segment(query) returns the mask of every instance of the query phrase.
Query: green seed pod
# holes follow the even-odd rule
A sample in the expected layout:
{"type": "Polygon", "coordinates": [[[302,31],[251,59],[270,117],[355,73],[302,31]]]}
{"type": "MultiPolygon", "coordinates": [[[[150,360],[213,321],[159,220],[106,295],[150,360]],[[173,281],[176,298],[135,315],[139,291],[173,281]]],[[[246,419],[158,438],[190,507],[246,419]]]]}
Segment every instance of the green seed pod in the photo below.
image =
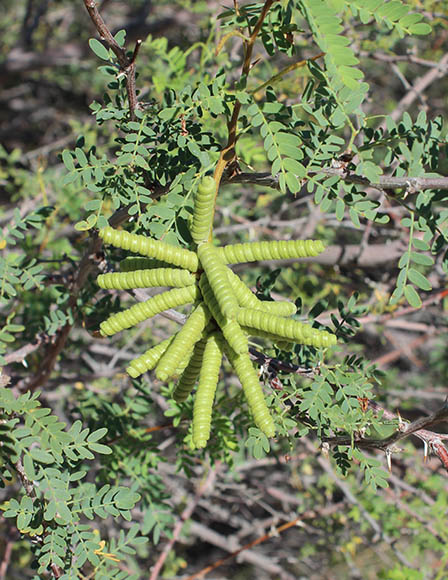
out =
{"type": "Polygon", "coordinates": [[[288,317],[293,315],[298,311],[294,303],[287,301],[260,301],[262,305],[262,310],[275,315],[282,317],[288,317]]]}
{"type": "Polygon", "coordinates": [[[186,400],[193,389],[200,372],[206,341],[206,336],[195,344],[194,349],[186,367],[181,376],[177,384],[174,392],[172,396],[176,402],[182,402],[186,400]]]}
{"type": "Polygon", "coordinates": [[[106,227],[99,232],[105,243],[108,243],[116,247],[129,250],[140,255],[158,259],[166,262],[186,269],[192,272],[196,272],[198,267],[198,259],[195,253],[185,249],[169,245],[169,244],[140,235],[132,234],[122,230],[118,231],[110,227],[106,227]]]}
{"type": "Polygon", "coordinates": [[[240,263],[267,260],[274,260],[296,258],[311,257],[316,256],[324,251],[325,247],[322,241],[304,240],[295,240],[291,241],[266,241],[229,245],[217,249],[217,253],[224,263],[240,263]]]}
{"type": "Polygon", "coordinates": [[[119,267],[121,272],[128,272],[138,270],[142,270],[160,268],[165,268],[171,266],[165,261],[148,258],[140,257],[127,257],[119,262],[119,267]]]}
{"type": "Polygon", "coordinates": [[[207,242],[199,245],[197,251],[200,262],[208,279],[209,284],[213,291],[222,313],[226,318],[235,319],[238,309],[238,304],[231,286],[227,275],[228,269],[218,257],[216,248],[210,243],[207,242]]]}
{"type": "Polygon", "coordinates": [[[317,347],[324,347],[336,344],[336,337],[332,334],[312,328],[309,324],[304,324],[294,320],[284,318],[252,309],[240,309],[238,316],[238,321],[242,326],[260,330],[272,336],[273,335],[278,339],[296,342],[317,347]]]}
{"type": "Polygon", "coordinates": [[[97,283],[101,288],[108,289],[128,289],[169,286],[167,287],[185,287],[196,283],[196,277],[188,270],[172,268],[158,268],[149,270],[138,270],[127,272],[111,273],[98,275],[97,283]]]}
{"type": "Polygon", "coordinates": [[[213,404],[222,358],[222,348],[218,333],[214,333],[208,337],[204,351],[198,386],[195,398],[193,413],[193,442],[196,448],[204,448],[210,436],[211,417],[213,404]]]}
{"type": "Polygon", "coordinates": [[[238,353],[248,353],[248,343],[247,336],[243,333],[239,324],[234,320],[230,320],[224,316],[220,310],[215,296],[209,284],[206,274],[202,274],[199,285],[205,302],[209,309],[214,319],[220,328],[225,338],[234,351],[238,353]]]}
{"type": "Polygon", "coordinates": [[[100,325],[100,331],[103,336],[112,335],[123,330],[131,327],[145,320],[170,308],[174,308],[193,301],[200,297],[199,288],[195,285],[191,285],[183,288],[177,288],[164,292],[153,297],[142,303],[136,304],[128,309],[111,316],[100,325]]]}
{"type": "Polygon", "coordinates": [[[194,202],[194,210],[193,221],[191,229],[192,239],[198,244],[208,240],[213,219],[216,184],[214,178],[206,175],[201,181],[196,192],[194,202]]]}
{"type": "Polygon", "coordinates": [[[156,368],[156,375],[159,380],[164,381],[174,376],[182,358],[184,358],[187,351],[193,348],[193,346],[201,337],[204,329],[210,319],[211,315],[205,304],[202,301],[192,312],[181,329],[177,333],[174,340],[160,360],[156,368]]]}
{"type": "Polygon", "coordinates": [[[171,337],[149,349],[142,355],[132,361],[126,370],[133,379],[154,368],[163,354],[167,349],[175,337],[171,337]]]}
{"type": "Polygon", "coordinates": [[[256,425],[268,437],[273,437],[275,434],[275,427],[264,397],[257,373],[250,359],[248,354],[237,354],[227,347],[226,354],[230,362],[239,378],[242,386],[256,425]]]}
{"type": "Polygon", "coordinates": [[[240,307],[266,311],[279,316],[290,316],[296,313],[297,309],[293,303],[285,301],[273,302],[275,301],[263,301],[259,300],[240,278],[229,268],[227,272],[230,283],[240,307]]]}

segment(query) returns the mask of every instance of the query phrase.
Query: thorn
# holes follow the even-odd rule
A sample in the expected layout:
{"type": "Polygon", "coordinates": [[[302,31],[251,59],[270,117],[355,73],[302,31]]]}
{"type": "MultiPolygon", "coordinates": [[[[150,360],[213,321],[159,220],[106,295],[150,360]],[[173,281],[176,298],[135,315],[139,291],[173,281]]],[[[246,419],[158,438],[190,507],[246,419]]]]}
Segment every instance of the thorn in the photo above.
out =
{"type": "Polygon", "coordinates": [[[423,441],[424,445],[424,463],[428,462],[427,461],[429,450],[429,446],[427,441],[425,440],[423,441]]]}
{"type": "Polygon", "coordinates": [[[398,421],[398,431],[405,431],[406,429],[406,423],[401,416],[401,415],[398,409],[397,411],[398,421]]]}
{"type": "Polygon", "coordinates": [[[391,460],[392,452],[388,447],[385,452],[388,469],[391,474],[392,471],[392,467],[391,460]]]}

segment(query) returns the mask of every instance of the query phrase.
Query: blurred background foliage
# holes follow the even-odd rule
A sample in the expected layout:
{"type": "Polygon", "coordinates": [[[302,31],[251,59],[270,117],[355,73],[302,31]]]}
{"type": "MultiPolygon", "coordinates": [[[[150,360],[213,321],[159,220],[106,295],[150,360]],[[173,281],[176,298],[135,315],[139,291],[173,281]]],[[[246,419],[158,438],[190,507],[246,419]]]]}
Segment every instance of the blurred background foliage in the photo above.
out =
{"type": "MultiPolygon", "coordinates": [[[[424,463],[421,441],[413,437],[401,440],[388,475],[385,453],[372,450],[351,456],[346,446],[332,448],[329,459],[318,448],[329,422],[355,437],[356,409],[351,430],[337,403],[323,396],[313,417],[312,385],[350,386],[357,397],[373,398],[394,413],[394,418],[374,425],[383,438],[398,425],[397,409],[410,422],[437,410],[445,399],[448,370],[446,272],[446,191],[394,192],[383,198],[375,188],[359,188],[316,180],[285,193],[262,184],[230,182],[220,189],[214,231],[221,244],[262,239],[323,238],[330,248],[318,261],[234,269],[264,296],[290,298],[302,308],[301,317],[340,330],[341,344],[326,362],[315,350],[297,346],[290,352],[260,344],[259,350],[280,360],[323,371],[313,378],[280,372],[281,390],[272,389],[269,372],[264,378],[271,403],[282,410],[279,440],[269,443],[251,426],[236,379],[226,369],[214,410],[213,437],[205,454],[193,453],[187,445],[193,403],[177,405],[169,397],[172,390],[149,375],[133,382],[123,373],[127,362],[177,329],[177,322],[160,317],[106,341],[97,337],[98,322],[130,302],[127,294],[97,292],[95,270],[113,268],[125,253],[92,245],[93,229],[126,207],[136,228],[175,244],[189,244],[188,224],[197,174],[212,168],[227,137],[226,117],[237,97],[251,99],[243,111],[236,151],[242,172],[271,172],[266,143],[257,130],[259,113],[295,128],[322,167],[335,168],[350,140],[360,158],[356,171],[375,185],[380,175],[448,175],[446,133],[447,88],[448,2],[411,0],[407,5],[433,27],[429,35],[402,35],[399,29],[346,10],[344,2],[329,1],[330,10],[343,11],[342,26],[371,88],[362,107],[363,128],[327,120],[336,110],[318,62],[272,79],[294,60],[313,58],[319,51],[303,18],[295,17],[291,43],[275,12],[295,3],[279,2],[255,47],[248,86],[239,83],[243,44],[238,36],[224,37],[238,22],[231,2],[174,1],[102,1],[98,7],[112,33],[132,51],[138,38],[143,40],[137,59],[137,86],[144,113],[131,124],[127,116],[123,79],[89,39],[98,37],[82,2],[47,0],[3,0],[0,34],[0,219],[1,226],[0,353],[9,390],[19,397],[14,404],[3,394],[1,423],[12,427],[0,432],[4,449],[1,502],[6,517],[0,520],[0,579],[61,577],[48,567],[45,554],[59,555],[66,578],[147,578],[189,505],[188,523],[165,561],[161,578],[183,578],[286,522],[301,518],[298,525],[272,537],[211,573],[210,578],[328,578],[441,579],[447,576],[446,471],[436,456],[424,463]],[[40,404],[66,425],[72,440],[57,437],[49,447],[50,458],[31,452],[29,462],[55,470],[53,481],[84,479],[66,502],[72,507],[81,495],[103,499],[114,489],[107,512],[84,502],[69,534],[58,540],[58,519],[26,502],[31,493],[10,465],[13,453],[25,453],[27,432],[11,435],[16,424],[32,429],[34,408],[24,397],[38,386],[40,404]],[[86,564],[71,567],[58,545],[75,547],[78,564],[83,558],[75,531],[81,526],[91,547],[85,550],[86,564]],[[44,367],[66,329],[70,334],[47,377],[44,367]],[[84,280],[76,277],[89,248],[94,249],[94,266],[84,280]],[[79,450],[74,458],[57,455],[57,445],[73,445],[79,450]],[[55,542],[49,552],[41,542],[42,521],[53,522],[44,533],[55,542]],[[81,423],[94,438],[81,443],[74,427],[81,423]],[[399,272],[418,272],[400,286],[399,272]],[[436,68],[438,73],[423,87],[422,78],[436,68]],[[185,142],[179,141],[183,120],[188,124],[185,142]],[[381,207],[360,204],[381,198],[381,207]],[[136,152],[137,134],[146,155],[136,152]]],[[[31,433],[42,449],[46,422],[31,433]]],[[[242,2],[249,12],[263,4],[242,2]]]]}

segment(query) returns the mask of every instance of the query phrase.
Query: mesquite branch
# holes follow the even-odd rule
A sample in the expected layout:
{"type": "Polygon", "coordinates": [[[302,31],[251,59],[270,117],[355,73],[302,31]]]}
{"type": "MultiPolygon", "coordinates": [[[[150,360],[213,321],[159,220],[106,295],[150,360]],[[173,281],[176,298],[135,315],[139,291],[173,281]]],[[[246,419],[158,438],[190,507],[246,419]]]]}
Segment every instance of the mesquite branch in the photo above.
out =
{"type": "Polygon", "coordinates": [[[135,121],[135,111],[138,106],[136,91],[135,76],[135,63],[142,41],[138,40],[131,58],[128,57],[125,50],[116,41],[99,12],[95,0],[84,0],[84,3],[95,26],[102,40],[106,43],[107,47],[113,51],[116,56],[120,66],[120,72],[124,73],[126,80],[126,87],[128,98],[130,119],[135,121]]]}
{"type": "MultiPolygon", "coordinates": [[[[237,138],[237,123],[241,108],[241,103],[236,99],[231,118],[228,124],[228,140],[226,145],[223,149],[215,169],[214,177],[216,184],[216,192],[218,191],[219,185],[225,168],[229,166],[235,158],[235,146],[237,138]]],[[[241,75],[242,79],[247,78],[251,65],[251,59],[255,42],[264,21],[269,10],[276,0],[266,0],[262,11],[249,39],[244,41],[244,57],[241,75]]]]}
{"type": "MultiPolygon", "coordinates": [[[[413,194],[422,190],[433,189],[448,190],[448,177],[406,177],[380,176],[377,184],[368,179],[343,168],[323,168],[316,172],[309,172],[310,177],[319,174],[323,174],[327,176],[339,176],[345,181],[351,183],[355,183],[382,191],[387,190],[404,189],[407,194],[413,194]]],[[[268,173],[240,173],[227,177],[226,182],[234,184],[237,183],[251,183],[257,185],[279,189],[279,185],[278,178],[268,173]]]]}

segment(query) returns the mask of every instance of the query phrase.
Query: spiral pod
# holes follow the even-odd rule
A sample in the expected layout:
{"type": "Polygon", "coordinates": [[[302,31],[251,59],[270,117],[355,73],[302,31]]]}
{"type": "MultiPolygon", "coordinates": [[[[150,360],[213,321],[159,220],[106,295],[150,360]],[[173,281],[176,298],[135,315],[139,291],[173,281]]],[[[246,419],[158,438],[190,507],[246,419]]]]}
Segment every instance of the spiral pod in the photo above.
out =
{"type": "Polygon", "coordinates": [[[303,344],[320,348],[328,347],[333,345],[334,341],[330,338],[335,336],[327,332],[324,336],[321,330],[311,328],[312,331],[306,339],[302,340],[290,337],[285,337],[277,334],[264,331],[253,327],[249,327],[242,325],[241,328],[248,336],[264,338],[273,342],[280,348],[284,350],[291,350],[294,344],[303,344]]]}
{"type": "Polygon", "coordinates": [[[259,381],[257,372],[254,367],[250,359],[248,354],[237,354],[230,349],[226,348],[226,354],[240,381],[256,425],[268,437],[273,437],[275,434],[275,426],[266,403],[262,389],[259,381]]]}
{"type": "Polygon", "coordinates": [[[132,361],[125,371],[133,378],[136,378],[146,372],[155,368],[158,362],[173,340],[174,336],[169,338],[149,349],[142,355],[132,361]]]}
{"type": "Polygon", "coordinates": [[[128,257],[124,259],[119,262],[119,267],[121,272],[128,272],[136,270],[142,270],[160,268],[165,268],[170,266],[167,262],[150,258],[138,257],[128,257]]]}
{"type": "Polygon", "coordinates": [[[214,319],[220,328],[225,338],[233,350],[238,353],[248,353],[248,340],[246,334],[242,331],[240,326],[237,321],[226,318],[221,312],[217,301],[212,289],[209,284],[206,274],[204,273],[201,277],[199,284],[203,298],[214,319]]]}
{"type": "Polygon", "coordinates": [[[228,245],[221,248],[217,248],[218,255],[225,264],[251,262],[265,260],[273,260],[297,258],[312,257],[316,256],[324,251],[325,247],[322,241],[306,240],[294,240],[290,241],[267,241],[228,245]]]}
{"type": "Polygon", "coordinates": [[[288,317],[293,315],[297,313],[297,308],[294,303],[287,301],[260,301],[262,305],[262,310],[269,313],[282,317],[288,317]]]}
{"type": "Polygon", "coordinates": [[[235,319],[239,307],[227,275],[228,269],[218,256],[217,249],[210,243],[206,242],[199,245],[197,251],[200,262],[208,279],[209,284],[212,289],[222,313],[226,318],[235,319]]]}
{"type": "Polygon", "coordinates": [[[212,225],[214,209],[214,203],[216,184],[214,178],[206,175],[201,181],[196,192],[194,200],[194,208],[193,221],[191,229],[192,239],[198,244],[208,240],[212,225]]]}
{"type": "Polygon", "coordinates": [[[99,275],[97,279],[97,284],[104,289],[127,289],[157,287],[167,286],[170,287],[185,287],[196,283],[196,278],[192,273],[185,269],[167,268],[157,268],[148,270],[138,270],[127,272],[123,272],[103,274],[99,275]]]}
{"type": "Polygon", "coordinates": [[[154,258],[176,266],[179,266],[192,272],[196,272],[198,267],[198,258],[196,253],[155,240],[145,236],[132,234],[122,230],[116,230],[110,227],[106,227],[99,231],[99,235],[105,242],[115,247],[131,251],[146,257],[154,258]]]}
{"type": "Polygon", "coordinates": [[[301,323],[295,320],[287,319],[267,313],[251,309],[241,309],[238,314],[238,321],[242,326],[260,330],[268,335],[277,337],[276,339],[292,341],[307,345],[318,347],[324,347],[336,344],[336,336],[327,332],[312,328],[310,325],[301,323]]]}
{"type": "Polygon", "coordinates": [[[230,284],[238,302],[240,307],[266,311],[279,316],[290,316],[296,313],[297,309],[293,303],[285,301],[273,302],[275,301],[260,301],[254,294],[232,270],[228,269],[227,272],[230,284]]]}
{"type": "Polygon", "coordinates": [[[193,411],[193,442],[196,448],[204,448],[210,436],[211,417],[216,388],[218,381],[223,352],[218,333],[213,333],[208,338],[204,350],[202,364],[199,377],[199,383],[196,393],[193,411]]]}
{"type": "Polygon", "coordinates": [[[196,284],[182,288],[175,288],[157,295],[144,302],[136,304],[128,309],[113,315],[100,324],[100,331],[103,336],[112,335],[123,330],[131,327],[145,320],[170,308],[174,308],[194,301],[200,296],[199,290],[196,284]]]}
{"type": "Polygon", "coordinates": [[[205,304],[201,301],[196,307],[187,319],[184,325],[177,333],[172,343],[161,358],[156,368],[156,375],[159,380],[164,381],[174,376],[181,361],[185,356],[187,351],[193,348],[194,344],[200,339],[204,329],[210,319],[211,315],[205,304]]]}
{"type": "Polygon", "coordinates": [[[202,364],[204,350],[206,343],[206,337],[204,337],[195,344],[192,354],[185,369],[181,375],[173,394],[173,399],[177,402],[183,402],[186,400],[193,389],[199,375],[202,364]]]}

